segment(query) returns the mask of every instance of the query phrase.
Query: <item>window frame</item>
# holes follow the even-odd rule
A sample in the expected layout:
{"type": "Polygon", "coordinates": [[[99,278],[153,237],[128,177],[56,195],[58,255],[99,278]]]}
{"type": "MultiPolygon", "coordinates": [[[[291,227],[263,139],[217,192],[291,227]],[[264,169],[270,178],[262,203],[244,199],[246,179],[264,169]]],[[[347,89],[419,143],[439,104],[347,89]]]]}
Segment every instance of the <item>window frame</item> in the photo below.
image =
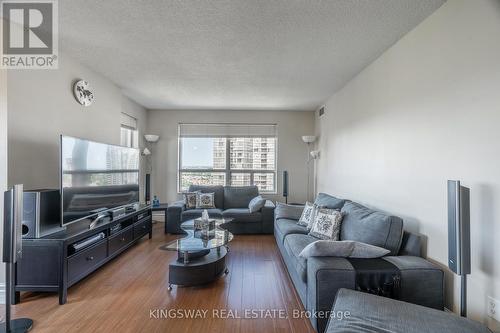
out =
{"type": "MultiPolygon", "coordinates": [[[[195,173],[225,173],[225,186],[231,186],[231,175],[241,173],[250,174],[250,186],[254,185],[254,174],[273,174],[273,190],[269,191],[263,191],[259,189],[260,193],[273,195],[278,193],[277,175],[278,169],[278,136],[271,137],[274,141],[275,146],[274,167],[272,170],[260,169],[231,169],[230,151],[231,147],[230,141],[232,137],[229,136],[225,137],[226,143],[225,169],[197,169],[181,168],[182,160],[181,162],[182,150],[182,138],[179,131],[178,136],[178,152],[177,175],[177,193],[180,194],[184,192],[181,187],[181,173],[188,173],[186,172],[195,173]]],[[[214,138],[208,136],[206,138],[214,138]]]]}
{"type": "Polygon", "coordinates": [[[130,141],[132,145],[131,146],[125,145],[124,146],[121,141],[120,144],[125,147],[138,149],[139,147],[139,140],[140,134],[138,128],[136,128],[123,124],[121,124],[120,127],[120,141],[121,139],[121,133],[122,129],[124,129],[129,130],[132,137],[127,138],[130,140],[130,141]],[[137,146],[133,146],[135,142],[137,146]],[[134,132],[136,136],[134,139],[134,132]]]}

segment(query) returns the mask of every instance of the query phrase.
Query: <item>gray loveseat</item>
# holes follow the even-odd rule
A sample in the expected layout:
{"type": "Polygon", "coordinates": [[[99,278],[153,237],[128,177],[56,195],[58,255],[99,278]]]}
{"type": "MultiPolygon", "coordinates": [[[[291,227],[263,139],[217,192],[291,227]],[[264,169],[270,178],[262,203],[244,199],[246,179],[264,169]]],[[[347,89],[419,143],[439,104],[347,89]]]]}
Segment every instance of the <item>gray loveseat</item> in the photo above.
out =
{"type": "MultiPolygon", "coordinates": [[[[264,207],[260,211],[251,213],[248,208],[249,202],[259,194],[257,186],[244,186],[240,187],[230,186],[205,186],[193,185],[189,187],[189,192],[199,191],[203,193],[214,193],[215,208],[207,209],[210,217],[215,218],[231,218],[234,220],[225,224],[224,227],[234,234],[263,234],[261,233],[273,234],[274,210],[275,206],[271,201],[267,200],[264,207]]],[[[167,232],[177,234],[184,233],[180,226],[181,223],[201,216],[203,209],[187,209],[183,201],[179,201],[170,205],[167,209],[167,232]]]]}
{"type": "MultiPolygon", "coordinates": [[[[330,208],[340,209],[344,216],[341,227],[340,240],[354,240],[382,247],[392,252],[383,258],[396,266],[401,271],[401,281],[400,300],[437,309],[444,310],[444,272],[437,266],[421,257],[420,237],[403,231],[403,222],[400,218],[370,209],[352,201],[340,199],[326,194],[320,193],[315,201],[318,205],[330,208]]],[[[299,256],[300,252],[309,244],[318,239],[308,235],[307,229],[297,224],[300,214],[298,209],[293,217],[291,213],[283,214],[277,209],[274,230],[276,241],[295,287],[306,310],[312,314],[311,321],[314,328],[321,333],[325,331],[328,319],[320,318],[331,310],[337,292],[340,288],[355,289],[355,271],[348,259],[336,257],[311,257],[307,259],[299,256]],[[286,214],[288,218],[280,217],[286,214]]]]}

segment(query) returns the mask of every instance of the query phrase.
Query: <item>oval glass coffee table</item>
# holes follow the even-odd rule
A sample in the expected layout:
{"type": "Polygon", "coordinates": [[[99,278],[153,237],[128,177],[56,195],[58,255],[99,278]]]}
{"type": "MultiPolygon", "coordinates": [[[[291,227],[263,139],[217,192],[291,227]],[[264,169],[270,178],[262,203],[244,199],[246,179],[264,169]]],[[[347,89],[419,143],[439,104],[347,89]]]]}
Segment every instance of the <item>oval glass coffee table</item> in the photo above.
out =
{"type": "Polygon", "coordinates": [[[191,286],[205,284],[213,281],[224,274],[229,272],[225,263],[225,258],[229,250],[228,244],[233,238],[233,234],[223,228],[223,225],[231,221],[231,219],[215,219],[215,228],[207,234],[203,234],[201,230],[195,230],[194,225],[194,220],[189,220],[181,224],[181,228],[188,234],[183,238],[172,241],[160,247],[161,250],[172,251],[177,251],[177,259],[169,264],[169,283],[168,290],[172,290],[172,285],[191,286]]]}

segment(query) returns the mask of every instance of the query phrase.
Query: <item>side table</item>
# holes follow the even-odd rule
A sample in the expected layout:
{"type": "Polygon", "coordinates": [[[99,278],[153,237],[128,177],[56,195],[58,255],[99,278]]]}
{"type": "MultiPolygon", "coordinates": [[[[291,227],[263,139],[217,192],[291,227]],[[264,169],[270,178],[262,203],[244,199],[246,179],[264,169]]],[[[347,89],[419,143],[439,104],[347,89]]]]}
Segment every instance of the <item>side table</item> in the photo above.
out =
{"type": "Polygon", "coordinates": [[[151,209],[153,212],[158,211],[163,211],[164,213],[164,232],[167,233],[167,212],[168,204],[166,203],[162,203],[158,206],[151,206],[151,209]]]}

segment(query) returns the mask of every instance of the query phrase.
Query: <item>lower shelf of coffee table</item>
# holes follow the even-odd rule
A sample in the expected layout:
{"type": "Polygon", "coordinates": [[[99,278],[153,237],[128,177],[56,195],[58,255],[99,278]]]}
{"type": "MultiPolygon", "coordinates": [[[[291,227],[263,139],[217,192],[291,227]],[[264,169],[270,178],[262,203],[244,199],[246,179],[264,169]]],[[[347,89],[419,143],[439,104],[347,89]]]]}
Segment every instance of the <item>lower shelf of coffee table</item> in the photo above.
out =
{"type": "Polygon", "coordinates": [[[222,275],[229,273],[226,267],[225,258],[227,254],[227,250],[225,246],[223,246],[218,249],[213,249],[207,254],[203,256],[195,258],[190,258],[188,263],[184,263],[183,259],[173,261],[169,266],[169,289],[171,289],[171,285],[190,286],[200,285],[209,283],[215,280],[222,275]]]}

